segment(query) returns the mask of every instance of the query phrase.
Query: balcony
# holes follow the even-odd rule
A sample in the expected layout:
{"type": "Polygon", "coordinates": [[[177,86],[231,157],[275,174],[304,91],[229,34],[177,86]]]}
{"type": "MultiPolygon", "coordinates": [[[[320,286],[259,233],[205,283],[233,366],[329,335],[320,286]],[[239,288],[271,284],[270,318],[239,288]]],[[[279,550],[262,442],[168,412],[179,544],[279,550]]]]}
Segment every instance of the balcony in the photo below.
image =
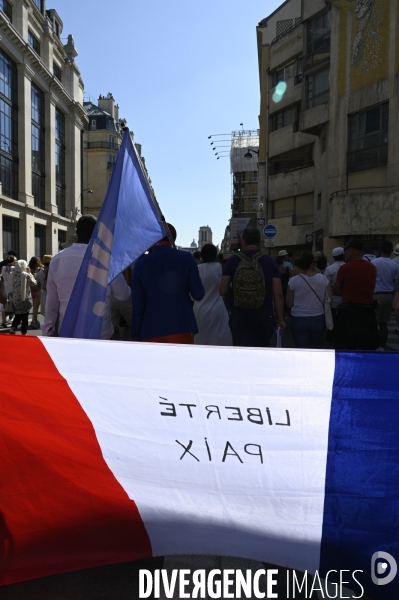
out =
{"type": "Polygon", "coordinates": [[[290,59],[295,57],[302,53],[303,47],[303,24],[299,23],[273,40],[270,49],[270,70],[272,71],[290,59]]]}
{"type": "Polygon", "coordinates": [[[391,192],[384,188],[376,188],[374,193],[369,190],[364,192],[346,191],[333,193],[330,199],[329,208],[329,236],[336,237],[350,235],[374,235],[378,234],[395,235],[399,229],[399,192],[391,192]]]}
{"type": "Polygon", "coordinates": [[[99,141],[95,141],[97,142],[85,142],[84,145],[84,149],[100,149],[115,150],[119,150],[120,144],[115,142],[99,141]]]}
{"type": "Polygon", "coordinates": [[[329,122],[329,103],[324,103],[309,109],[300,113],[299,117],[299,121],[298,128],[300,132],[307,133],[311,135],[318,136],[320,133],[321,129],[325,124],[329,122]]]}

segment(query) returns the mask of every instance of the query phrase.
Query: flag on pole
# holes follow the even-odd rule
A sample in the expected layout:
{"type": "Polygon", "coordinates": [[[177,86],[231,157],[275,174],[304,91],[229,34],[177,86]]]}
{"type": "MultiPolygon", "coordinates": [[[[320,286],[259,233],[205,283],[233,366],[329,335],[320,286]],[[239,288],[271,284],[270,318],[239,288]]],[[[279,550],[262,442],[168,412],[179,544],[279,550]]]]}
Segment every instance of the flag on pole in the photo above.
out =
{"type": "Polygon", "coordinates": [[[185,554],[204,554],[242,557],[326,575],[331,570],[348,583],[354,570],[367,595],[377,600],[399,599],[399,577],[396,572],[399,555],[399,390],[397,380],[399,354],[360,353],[127,343],[49,338],[10,339],[0,335],[0,353],[14,357],[1,363],[2,399],[0,406],[0,546],[4,551],[0,563],[0,583],[6,584],[56,573],[153,556],[185,554]]]}
{"type": "Polygon", "coordinates": [[[85,254],[59,333],[60,337],[100,339],[107,285],[153,245],[165,236],[165,230],[156,209],[147,180],[142,171],[136,149],[133,145],[129,131],[125,130],[124,136],[117,158],[108,190],[95,228],[85,254]]]}

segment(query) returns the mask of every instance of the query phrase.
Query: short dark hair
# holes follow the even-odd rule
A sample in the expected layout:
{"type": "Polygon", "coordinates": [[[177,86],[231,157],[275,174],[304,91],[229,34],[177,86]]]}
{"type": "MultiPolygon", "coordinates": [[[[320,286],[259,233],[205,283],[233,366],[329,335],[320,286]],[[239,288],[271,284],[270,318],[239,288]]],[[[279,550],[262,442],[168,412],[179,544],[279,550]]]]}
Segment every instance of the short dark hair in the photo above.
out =
{"type": "Polygon", "coordinates": [[[308,252],[306,252],[302,255],[301,260],[302,264],[301,269],[305,270],[309,269],[312,264],[315,263],[315,259],[313,254],[308,252]]]}
{"type": "Polygon", "coordinates": [[[324,270],[327,266],[328,263],[327,258],[324,254],[322,254],[318,257],[317,262],[317,266],[319,270],[324,270]]]}
{"type": "Polygon", "coordinates": [[[391,254],[393,250],[393,244],[392,242],[388,240],[384,240],[381,245],[381,253],[384,254],[391,254]]]}
{"type": "Polygon", "coordinates": [[[195,259],[201,259],[201,253],[200,251],[196,251],[192,253],[194,254],[193,255],[195,259]]]}
{"type": "Polygon", "coordinates": [[[7,255],[11,255],[15,257],[19,256],[18,255],[16,251],[14,250],[9,250],[7,253],[7,255]]]}
{"type": "Polygon", "coordinates": [[[301,269],[303,268],[302,261],[302,256],[298,256],[300,257],[296,257],[293,262],[293,265],[301,269]]]}
{"type": "Polygon", "coordinates": [[[345,256],[342,252],[342,254],[335,256],[333,256],[335,262],[336,261],[341,261],[341,262],[345,261],[345,256]]]}
{"type": "Polygon", "coordinates": [[[28,264],[29,268],[32,270],[36,270],[42,267],[42,263],[39,257],[33,256],[30,260],[28,264]]]}
{"type": "Polygon", "coordinates": [[[246,245],[260,245],[260,242],[261,238],[260,233],[258,229],[254,227],[247,227],[242,231],[241,238],[245,244],[246,245]]]}
{"type": "Polygon", "coordinates": [[[217,247],[210,243],[209,244],[205,244],[202,248],[200,253],[202,260],[204,263],[213,262],[216,260],[217,256],[217,247]]]}
{"type": "Polygon", "coordinates": [[[219,253],[217,256],[217,257],[219,261],[223,261],[224,257],[223,253],[219,253]]]}
{"type": "Polygon", "coordinates": [[[357,238],[350,238],[345,244],[344,250],[351,248],[359,251],[362,252],[364,251],[364,244],[362,240],[357,238]]]}
{"type": "Polygon", "coordinates": [[[78,221],[76,227],[76,232],[78,239],[79,243],[87,243],[89,242],[97,221],[97,218],[93,215],[88,214],[86,215],[82,215],[78,221]]]}

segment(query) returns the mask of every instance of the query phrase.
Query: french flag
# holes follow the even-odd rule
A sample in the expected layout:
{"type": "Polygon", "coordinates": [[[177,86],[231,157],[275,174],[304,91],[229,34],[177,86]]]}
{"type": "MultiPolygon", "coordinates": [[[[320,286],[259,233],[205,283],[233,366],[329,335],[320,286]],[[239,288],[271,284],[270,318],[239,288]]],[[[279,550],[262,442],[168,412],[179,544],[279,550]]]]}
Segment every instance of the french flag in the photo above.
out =
{"type": "Polygon", "coordinates": [[[390,354],[189,346],[107,342],[56,338],[11,338],[0,337],[1,356],[13,359],[1,361],[0,446],[0,581],[2,585],[73,570],[155,556],[185,554],[228,555],[258,560],[325,576],[330,571],[354,571],[366,594],[378,600],[399,599],[399,575],[395,576],[399,554],[399,354],[390,354]]]}

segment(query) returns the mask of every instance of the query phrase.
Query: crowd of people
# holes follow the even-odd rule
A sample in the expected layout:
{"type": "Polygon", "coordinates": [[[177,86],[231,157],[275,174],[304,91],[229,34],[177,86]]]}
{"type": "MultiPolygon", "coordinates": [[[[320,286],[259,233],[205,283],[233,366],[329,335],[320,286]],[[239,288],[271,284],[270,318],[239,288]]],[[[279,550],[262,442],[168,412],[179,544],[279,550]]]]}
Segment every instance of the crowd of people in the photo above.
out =
{"type": "MultiPolygon", "coordinates": [[[[389,323],[393,309],[399,326],[399,244],[394,248],[388,239],[381,244],[381,256],[377,257],[358,238],[352,238],[342,247],[333,248],[331,265],[324,254],[305,252],[295,258],[283,249],[275,259],[261,249],[261,237],[258,229],[248,227],[242,233],[242,249],[225,260],[213,244],[206,244],[197,255],[173,248],[172,240],[176,240],[176,229],[168,223],[169,235],[155,245],[107,287],[101,338],[164,343],[174,343],[224,346],[269,347],[275,328],[281,337],[288,325],[296,348],[321,348],[325,342],[340,350],[386,350],[389,323]]],[[[43,315],[42,333],[46,336],[58,336],[73,288],[88,244],[96,223],[96,218],[86,214],[78,220],[76,231],[77,241],[54,256],[32,257],[30,261],[19,260],[16,253],[10,250],[1,265],[0,298],[1,326],[14,335],[19,327],[22,335],[26,335],[28,328],[39,329],[38,312],[43,315]],[[29,314],[32,309],[32,319],[29,326],[29,314]]]]}

